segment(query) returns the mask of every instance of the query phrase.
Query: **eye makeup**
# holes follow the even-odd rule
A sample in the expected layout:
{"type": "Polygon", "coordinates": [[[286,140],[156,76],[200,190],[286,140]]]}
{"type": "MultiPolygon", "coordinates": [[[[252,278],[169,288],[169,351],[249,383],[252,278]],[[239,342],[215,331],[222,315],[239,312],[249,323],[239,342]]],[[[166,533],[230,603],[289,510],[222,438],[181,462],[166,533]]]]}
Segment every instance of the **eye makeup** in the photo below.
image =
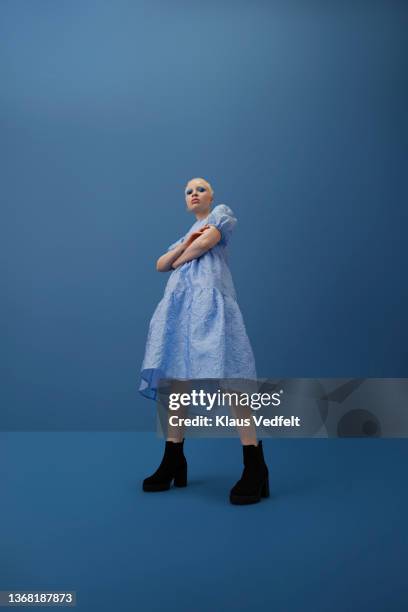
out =
{"type": "MultiPolygon", "coordinates": [[[[206,188],[202,186],[198,186],[197,189],[198,192],[202,193],[206,191],[206,188]]],[[[185,191],[186,195],[191,195],[193,193],[193,189],[191,188],[190,188],[185,191]]]]}

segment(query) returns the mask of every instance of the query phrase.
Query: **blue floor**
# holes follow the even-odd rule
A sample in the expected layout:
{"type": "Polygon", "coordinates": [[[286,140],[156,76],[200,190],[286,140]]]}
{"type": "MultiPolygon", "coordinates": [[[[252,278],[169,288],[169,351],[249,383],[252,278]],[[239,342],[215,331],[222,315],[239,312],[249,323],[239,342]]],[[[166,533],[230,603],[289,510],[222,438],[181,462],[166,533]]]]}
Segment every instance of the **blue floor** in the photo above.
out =
{"type": "Polygon", "coordinates": [[[1,516],[0,590],[76,590],[79,609],[89,612],[175,610],[186,612],[229,610],[322,611],[406,611],[408,607],[407,578],[408,551],[407,532],[408,500],[406,477],[408,442],[403,440],[264,440],[265,455],[269,466],[272,497],[256,505],[244,507],[230,506],[227,492],[241,474],[241,451],[238,439],[186,440],[185,449],[189,464],[189,487],[151,495],[141,492],[141,480],[158,466],[164,442],[151,433],[0,433],[1,516]]]}

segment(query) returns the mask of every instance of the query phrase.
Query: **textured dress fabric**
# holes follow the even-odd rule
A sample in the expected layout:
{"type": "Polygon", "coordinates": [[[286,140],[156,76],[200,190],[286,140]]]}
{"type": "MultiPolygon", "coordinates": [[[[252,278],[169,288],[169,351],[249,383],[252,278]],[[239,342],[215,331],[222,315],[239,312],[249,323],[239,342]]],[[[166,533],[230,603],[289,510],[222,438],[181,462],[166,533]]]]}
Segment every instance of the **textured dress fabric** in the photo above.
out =
{"type": "Polygon", "coordinates": [[[167,252],[182,242],[191,234],[207,224],[213,225],[221,232],[221,239],[216,245],[199,257],[183,264],[171,272],[162,298],[155,310],[150,322],[141,373],[140,392],[143,396],[155,400],[157,396],[157,388],[160,378],[177,379],[229,378],[256,379],[256,370],[254,356],[239,306],[228,262],[228,243],[237,220],[231,208],[223,203],[214,207],[207,217],[195,222],[184,236],[168,247],[167,252]]]}

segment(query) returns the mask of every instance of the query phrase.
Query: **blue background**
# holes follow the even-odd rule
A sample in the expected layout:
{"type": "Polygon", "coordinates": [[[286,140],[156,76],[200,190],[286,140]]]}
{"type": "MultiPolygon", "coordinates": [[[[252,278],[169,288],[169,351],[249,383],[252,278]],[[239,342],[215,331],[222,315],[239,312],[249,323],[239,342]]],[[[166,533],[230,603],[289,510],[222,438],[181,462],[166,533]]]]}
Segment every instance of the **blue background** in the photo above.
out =
{"type": "Polygon", "coordinates": [[[192,487],[152,497],[140,493],[140,480],[156,467],[163,443],[153,435],[154,404],[138,395],[139,373],[150,318],[168,275],[155,272],[155,261],[195,220],[185,210],[183,187],[191,177],[204,176],[214,185],[216,203],[229,204],[239,220],[231,245],[231,268],[260,377],[407,376],[406,181],[408,100],[405,67],[408,9],[404,2],[191,1],[2,1],[0,5],[2,263],[1,428],[3,508],[0,589],[73,588],[84,610],[112,609],[115,597],[120,610],[159,610],[167,600],[182,610],[218,608],[249,609],[272,605],[279,610],[406,610],[408,604],[402,569],[407,560],[405,467],[407,455],[406,441],[274,441],[266,444],[274,498],[245,509],[228,506],[228,492],[242,470],[239,440],[189,441],[192,487]],[[85,433],[6,433],[14,429],[50,429],[89,429],[85,433]],[[139,430],[125,433],[91,433],[111,429],[139,430]]]}

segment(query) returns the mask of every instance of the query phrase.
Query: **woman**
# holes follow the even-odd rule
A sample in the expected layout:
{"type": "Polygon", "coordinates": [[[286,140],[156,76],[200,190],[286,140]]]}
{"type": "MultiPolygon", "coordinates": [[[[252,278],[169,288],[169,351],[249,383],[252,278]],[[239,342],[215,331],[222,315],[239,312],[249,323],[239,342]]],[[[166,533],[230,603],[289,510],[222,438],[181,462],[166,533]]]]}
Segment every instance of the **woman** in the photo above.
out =
{"type": "MultiPolygon", "coordinates": [[[[237,220],[232,210],[223,203],[212,208],[214,190],[204,178],[193,178],[186,184],[185,195],[187,210],[195,214],[196,220],[187,233],[168,248],[167,252],[157,260],[156,269],[161,272],[172,271],[166,286],[163,297],[157,306],[150,323],[141,374],[140,392],[146,397],[156,400],[159,378],[174,379],[172,392],[183,390],[183,382],[193,379],[224,378],[257,379],[253,353],[238,304],[228,261],[227,246],[237,220]]],[[[255,426],[239,428],[243,450],[244,468],[241,478],[230,492],[230,502],[236,504],[254,503],[269,495],[268,469],[263,458],[262,440],[257,443],[255,426]]],[[[143,490],[148,491],[168,490],[173,479],[175,486],[187,486],[187,463],[184,453],[183,427],[171,427],[168,431],[163,459],[155,473],[143,481],[143,490]]],[[[236,406],[232,408],[237,415],[242,409],[236,406]]]]}

